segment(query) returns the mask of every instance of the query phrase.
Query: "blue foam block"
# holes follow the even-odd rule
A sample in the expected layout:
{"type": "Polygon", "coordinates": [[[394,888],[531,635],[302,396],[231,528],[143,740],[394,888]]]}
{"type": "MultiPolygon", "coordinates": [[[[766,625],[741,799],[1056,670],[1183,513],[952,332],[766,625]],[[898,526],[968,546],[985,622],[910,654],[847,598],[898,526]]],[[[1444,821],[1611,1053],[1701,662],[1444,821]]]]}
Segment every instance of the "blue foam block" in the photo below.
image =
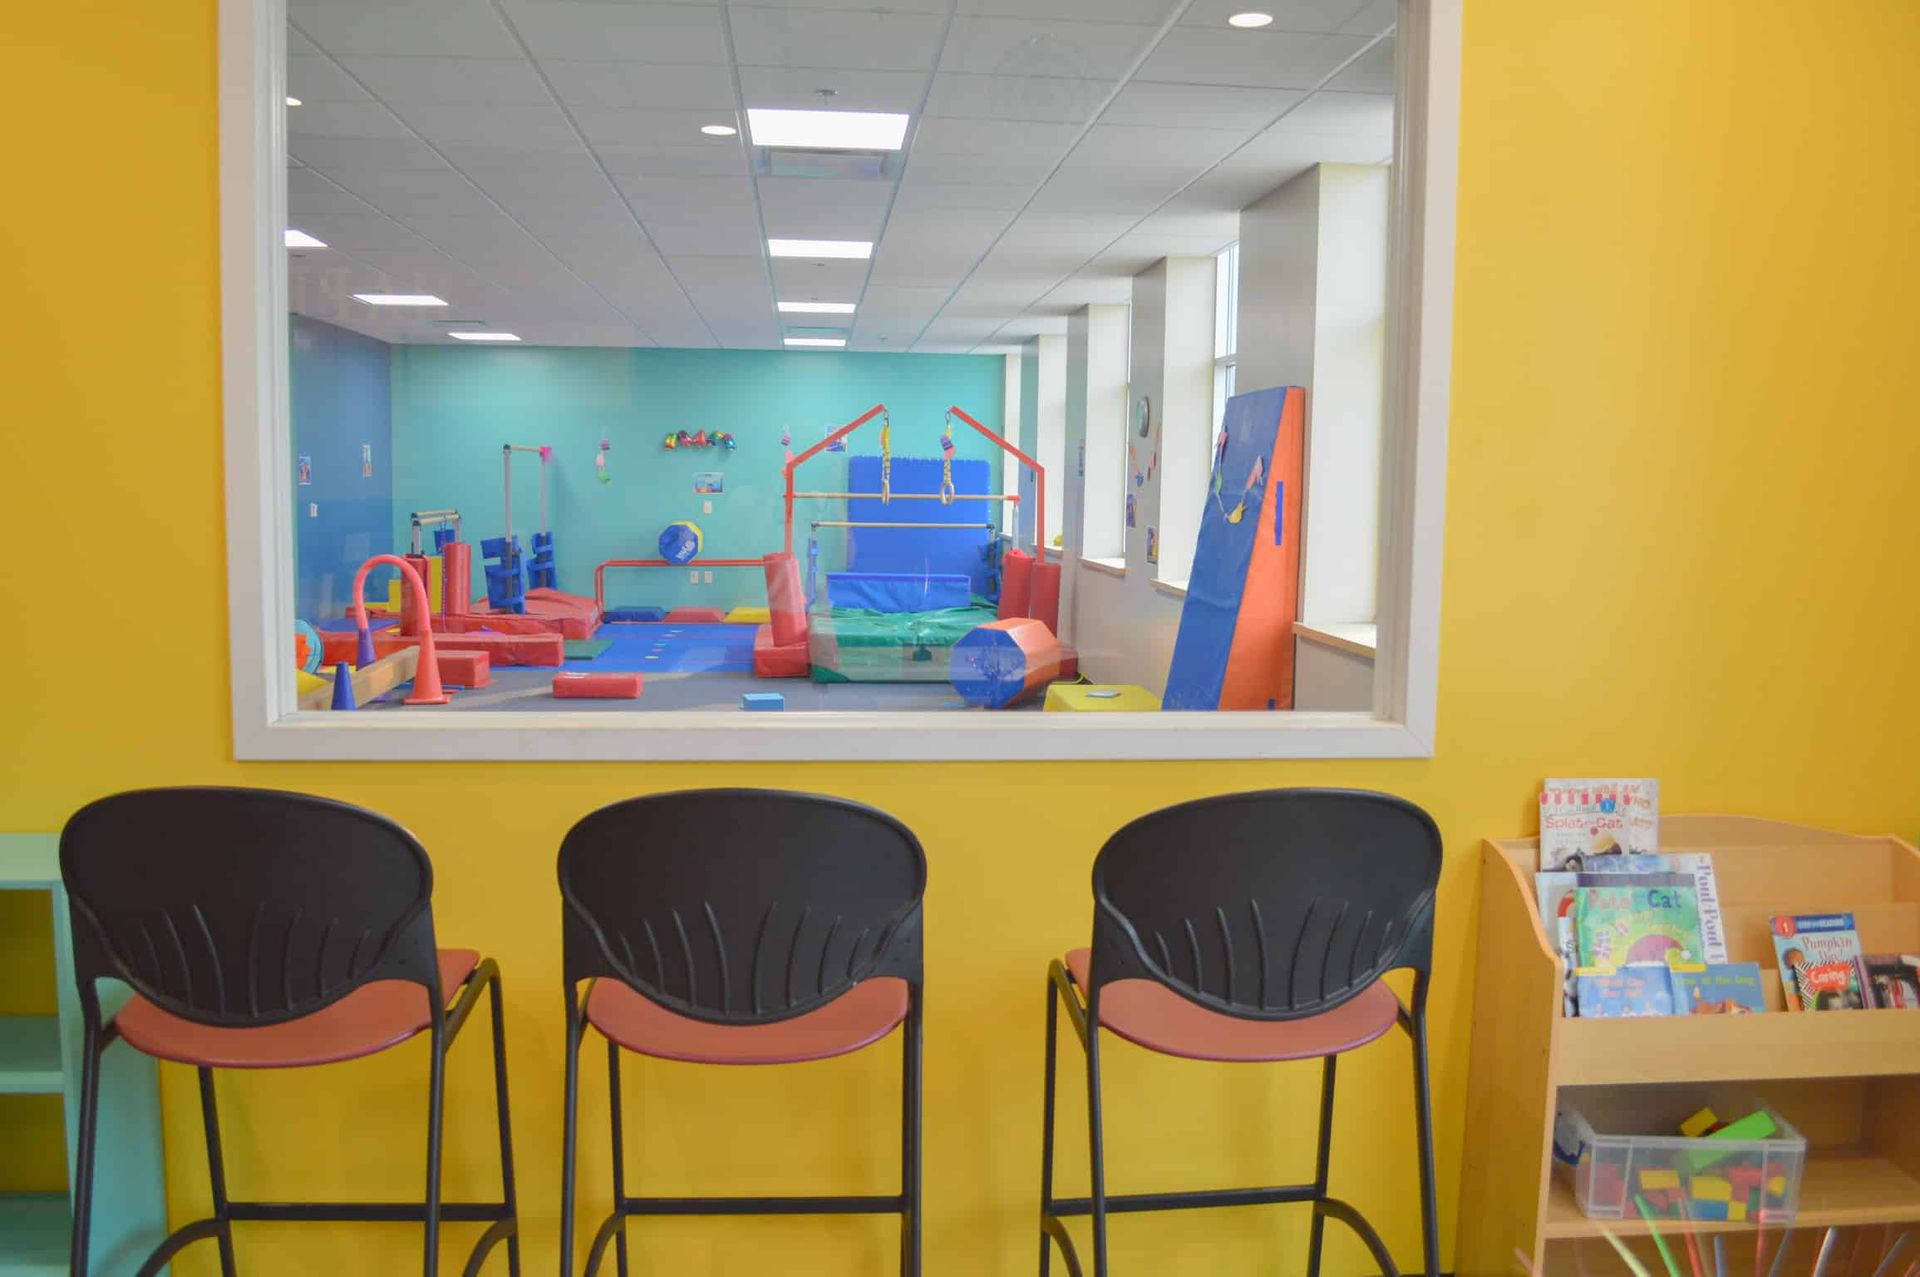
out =
{"type": "Polygon", "coordinates": [[[964,574],[914,574],[830,572],[826,575],[830,606],[891,613],[914,612],[967,607],[970,601],[970,578],[964,574]]]}
{"type": "Polygon", "coordinates": [[[744,693],[742,697],[742,709],[750,711],[779,711],[784,709],[784,695],[779,693],[744,693]]]}
{"type": "Polygon", "coordinates": [[[610,608],[605,610],[603,619],[608,622],[649,623],[664,621],[666,614],[665,609],[653,607],[638,607],[634,608],[610,608]]]}

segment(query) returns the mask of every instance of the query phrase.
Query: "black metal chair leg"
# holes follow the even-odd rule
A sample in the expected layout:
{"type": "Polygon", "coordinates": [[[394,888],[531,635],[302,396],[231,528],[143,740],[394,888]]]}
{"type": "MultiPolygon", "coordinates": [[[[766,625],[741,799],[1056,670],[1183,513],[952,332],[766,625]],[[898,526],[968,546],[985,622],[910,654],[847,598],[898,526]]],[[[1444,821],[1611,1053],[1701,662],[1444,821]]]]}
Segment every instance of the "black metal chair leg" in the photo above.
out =
{"type": "Polygon", "coordinates": [[[1439,1254],[1438,1214],[1428,1050],[1425,1019],[1424,996],[1416,995],[1410,1034],[1413,1043],[1415,1095],[1422,1219],[1423,1271],[1426,1277],[1440,1277],[1439,1254]]]}
{"type": "Polygon", "coordinates": [[[1044,1080],[1042,1168],[1041,1175],[1041,1204],[1039,1277],[1049,1277],[1052,1245],[1046,1222],[1053,1209],[1053,1169],[1057,1056],[1058,1012],[1058,991],[1049,970],[1047,981],[1047,1001],[1044,1080]]]}
{"type": "Polygon", "coordinates": [[[81,1097],[75,1162],[73,1228],[70,1250],[70,1277],[87,1277],[89,1269],[90,1235],[97,1136],[100,1063],[99,1032],[89,1014],[83,1038],[81,1097]]]}
{"type": "Polygon", "coordinates": [[[503,1199],[509,1219],[513,1221],[513,1230],[506,1239],[510,1277],[520,1277],[520,1243],[518,1225],[516,1182],[514,1177],[502,987],[500,977],[496,974],[490,982],[490,1005],[493,1035],[492,1045],[496,1086],[497,1119],[501,1159],[503,1199]]]}
{"type": "MultiPolygon", "coordinates": [[[[1332,1125],[1337,1064],[1337,1056],[1324,1057],[1315,1182],[1316,1198],[1324,1200],[1328,1192],[1332,1125]]],[[[1311,1222],[1307,1277],[1319,1277],[1324,1239],[1324,1215],[1318,1210],[1314,1210],[1311,1222]]]]}
{"type": "Polygon", "coordinates": [[[563,1165],[559,1263],[558,1274],[568,1277],[575,1271],[573,1242],[577,1168],[579,1053],[583,1029],[575,991],[570,987],[567,992],[567,1025],[563,1125],[563,1165]]]}
{"type": "Polygon", "coordinates": [[[618,1277],[629,1277],[628,1239],[622,1207],[627,1195],[624,1167],[624,1130],[622,1089],[619,1057],[620,1048],[614,1041],[607,1040],[607,1063],[612,1154],[613,1204],[616,1231],[614,1235],[618,1277]]]}
{"type": "Polygon", "coordinates": [[[1086,1061],[1089,1115],[1090,1177],[1090,1217],[1092,1225],[1095,1277],[1107,1277],[1107,1223],[1097,1010],[1098,992],[1088,1002],[1086,1013],[1086,1061]]]}
{"type": "Polygon", "coordinates": [[[224,1159],[218,1119],[213,1070],[203,1066],[197,1069],[210,1180],[214,1219],[218,1225],[217,1239],[222,1277],[235,1277],[236,1271],[232,1237],[229,1198],[224,1171],[224,1159]]]}
{"type": "Polygon", "coordinates": [[[424,1277],[437,1277],[438,1271],[441,1198],[442,1142],[444,1106],[446,1038],[443,1013],[436,1006],[430,1032],[430,1076],[423,1254],[424,1277]]]}
{"type": "Polygon", "coordinates": [[[900,1269],[903,1277],[920,1277],[922,1256],[922,1158],[921,1139],[922,1117],[922,993],[916,986],[910,993],[911,999],[902,1042],[902,1226],[900,1269]]]}

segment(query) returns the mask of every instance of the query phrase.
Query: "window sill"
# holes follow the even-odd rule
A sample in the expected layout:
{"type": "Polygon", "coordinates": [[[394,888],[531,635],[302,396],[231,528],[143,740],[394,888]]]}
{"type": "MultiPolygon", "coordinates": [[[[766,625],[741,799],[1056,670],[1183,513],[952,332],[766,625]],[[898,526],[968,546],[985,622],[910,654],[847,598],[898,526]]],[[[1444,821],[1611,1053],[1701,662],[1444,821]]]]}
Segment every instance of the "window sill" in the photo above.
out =
{"type": "Polygon", "coordinates": [[[1372,623],[1341,623],[1335,622],[1317,623],[1295,622],[1293,629],[1297,638],[1371,660],[1377,655],[1377,626],[1372,623]]]}
{"type": "Polygon", "coordinates": [[[1188,581],[1177,581],[1156,579],[1153,583],[1154,589],[1158,592],[1172,597],[1184,599],[1187,595],[1188,589],[1188,581]]]}
{"type": "Polygon", "coordinates": [[[1082,565],[1096,571],[1115,577],[1124,578],[1127,574],[1127,566],[1124,558],[1106,558],[1082,557],[1077,561],[1082,565]]]}

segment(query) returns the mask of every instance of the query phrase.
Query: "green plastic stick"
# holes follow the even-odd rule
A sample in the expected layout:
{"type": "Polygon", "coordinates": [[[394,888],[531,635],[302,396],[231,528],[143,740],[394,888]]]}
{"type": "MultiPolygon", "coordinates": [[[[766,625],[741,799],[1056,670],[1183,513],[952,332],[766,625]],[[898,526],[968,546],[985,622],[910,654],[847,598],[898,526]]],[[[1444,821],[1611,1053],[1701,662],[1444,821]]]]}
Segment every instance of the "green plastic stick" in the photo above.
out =
{"type": "Polygon", "coordinates": [[[1641,1216],[1649,1225],[1651,1235],[1670,1277],[1682,1277],[1666,1240],[1657,1227],[1656,1217],[1646,1199],[1636,1193],[1633,1198],[1637,1210],[1641,1216]]]}

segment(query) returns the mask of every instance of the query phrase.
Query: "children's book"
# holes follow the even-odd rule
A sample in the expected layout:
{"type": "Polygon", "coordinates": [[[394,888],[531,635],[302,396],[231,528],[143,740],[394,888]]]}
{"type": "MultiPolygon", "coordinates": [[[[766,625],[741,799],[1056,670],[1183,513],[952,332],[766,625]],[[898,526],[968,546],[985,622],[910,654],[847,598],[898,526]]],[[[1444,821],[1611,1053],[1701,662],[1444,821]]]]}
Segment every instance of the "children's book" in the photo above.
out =
{"type": "Polygon", "coordinates": [[[1577,1014],[1576,972],[1582,964],[1573,917],[1574,891],[1581,886],[1655,886],[1678,887],[1692,885],[1695,879],[1665,870],[1666,857],[1621,855],[1593,863],[1596,871],[1603,865],[1608,872],[1556,871],[1536,874],[1536,892],[1542,923],[1563,962],[1566,973],[1562,1012],[1569,1017],[1577,1014]]]}
{"type": "Polygon", "coordinates": [[[1759,1013],[1765,1010],[1758,963],[1721,963],[1674,965],[1670,972],[1674,1013],[1686,1015],[1759,1013]]]}
{"type": "Polygon", "coordinates": [[[1672,1015],[1675,1011],[1670,973],[1665,963],[1636,963],[1609,970],[1583,969],[1577,976],[1578,1013],[1580,1017],[1631,1017],[1672,1015]]]}
{"type": "Polygon", "coordinates": [[[1590,968],[1617,968],[1636,963],[1666,964],[1673,959],[1697,963],[1703,952],[1697,902],[1689,879],[1686,885],[1600,885],[1575,887],[1573,911],[1580,965],[1590,968]]]}
{"type": "Polygon", "coordinates": [[[1881,954],[1865,956],[1864,960],[1871,998],[1870,1005],[1880,1009],[1920,1009],[1920,954],[1881,954]]]}
{"type": "Polygon", "coordinates": [[[1854,917],[1850,912],[1818,915],[1775,915],[1770,921],[1787,1008],[1794,1011],[1813,1010],[1860,1009],[1869,1005],[1863,956],[1854,917]]]}
{"type": "Polygon", "coordinates": [[[1564,869],[1570,859],[1623,854],[1650,855],[1658,852],[1658,781],[1650,778],[1631,779],[1553,779],[1545,780],[1540,798],[1540,828],[1541,870],[1564,869]]]}

